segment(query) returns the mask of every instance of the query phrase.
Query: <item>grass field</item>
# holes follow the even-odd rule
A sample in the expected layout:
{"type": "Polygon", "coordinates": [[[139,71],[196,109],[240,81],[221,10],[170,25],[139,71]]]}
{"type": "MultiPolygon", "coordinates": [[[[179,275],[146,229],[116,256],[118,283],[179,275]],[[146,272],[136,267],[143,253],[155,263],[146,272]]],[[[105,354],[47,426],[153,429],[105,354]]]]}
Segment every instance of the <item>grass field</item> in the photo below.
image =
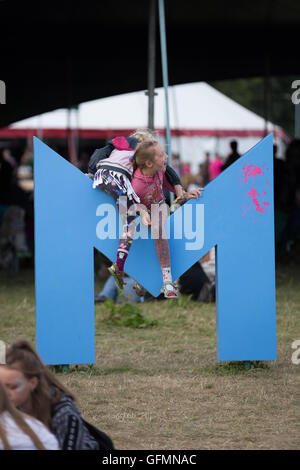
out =
{"type": "MultiPolygon", "coordinates": [[[[148,302],[141,306],[143,315],[158,321],[157,325],[146,328],[132,328],[108,323],[108,308],[104,305],[95,307],[96,340],[96,364],[93,368],[81,366],[58,376],[77,396],[80,409],[85,418],[109,434],[119,449],[299,449],[300,445],[300,365],[291,364],[292,342],[300,338],[300,280],[299,259],[291,258],[286,264],[278,267],[276,274],[278,361],[256,364],[248,371],[238,364],[218,363],[216,359],[216,304],[200,304],[183,297],[177,301],[148,302]]],[[[0,272],[0,339],[8,345],[20,337],[35,342],[34,272],[26,269],[12,278],[0,272]]],[[[96,292],[100,287],[100,283],[96,278],[95,284],[96,292]]]]}

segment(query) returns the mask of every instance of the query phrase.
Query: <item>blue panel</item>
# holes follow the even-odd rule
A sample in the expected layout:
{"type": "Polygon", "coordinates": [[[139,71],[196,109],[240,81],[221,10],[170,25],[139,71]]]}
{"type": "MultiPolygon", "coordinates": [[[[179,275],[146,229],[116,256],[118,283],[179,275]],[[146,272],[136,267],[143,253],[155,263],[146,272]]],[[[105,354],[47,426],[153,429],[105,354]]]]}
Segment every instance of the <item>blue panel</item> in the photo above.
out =
{"type": "MultiPolygon", "coordinates": [[[[190,201],[170,217],[170,249],[173,279],[178,278],[182,274],[212,247],[217,245],[217,347],[219,360],[276,360],[274,229],[273,182],[273,139],[269,135],[221,174],[206,187],[202,199],[190,201]]],[[[98,190],[93,190],[91,181],[77,169],[41,142],[35,138],[35,206],[36,268],[37,342],[39,352],[47,364],[94,363],[93,246],[115,262],[118,238],[99,240],[97,229],[106,220],[113,222],[114,218],[110,210],[105,217],[104,204],[114,204],[111,197],[98,190]]],[[[135,240],[125,265],[126,272],[142,284],[155,296],[159,295],[162,283],[161,272],[154,245],[149,232],[149,238],[135,240]]]]}

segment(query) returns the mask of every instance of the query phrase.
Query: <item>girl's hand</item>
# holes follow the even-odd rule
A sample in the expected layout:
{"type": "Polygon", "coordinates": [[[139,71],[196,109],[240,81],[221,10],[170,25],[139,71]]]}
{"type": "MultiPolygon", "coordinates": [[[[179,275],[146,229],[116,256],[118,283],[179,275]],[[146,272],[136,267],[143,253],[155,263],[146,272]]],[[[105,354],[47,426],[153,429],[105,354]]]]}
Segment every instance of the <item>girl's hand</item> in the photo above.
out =
{"type": "Polygon", "coordinates": [[[179,184],[177,185],[175,185],[174,188],[176,197],[181,196],[184,192],[184,191],[183,187],[179,184]]]}
{"type": "Polygon", "coordinates": [[[194,198],[196,198],[198,200],[199,195],[201,198],[202,194],[202,191],[205,189],[203,188],[197,188],[199,189],[192,190],[189,192],[185,194],[186,201],[187,200],[194,198]]]}
{"type": "Polygon", "coordinates": [[[141,217],[142,223],[146,226],[150,226],[151,224],[151,218],[148,212],[147,212],[143,210],[142,210],[140,215],[141,217]]]}

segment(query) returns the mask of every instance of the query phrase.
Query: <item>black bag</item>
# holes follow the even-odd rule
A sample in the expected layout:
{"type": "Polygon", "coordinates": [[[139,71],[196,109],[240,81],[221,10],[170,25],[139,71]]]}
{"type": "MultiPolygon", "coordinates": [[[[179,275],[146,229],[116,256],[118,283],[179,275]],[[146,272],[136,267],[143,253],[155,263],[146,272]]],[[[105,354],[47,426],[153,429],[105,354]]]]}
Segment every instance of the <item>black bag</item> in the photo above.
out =
{"type": "Polygon", "coordinates": [[[114,446],[112,441],[109,436],[102,431],[101,431],[91,424],[84,420],[83,421],[84,425],[85,425],[89,432],[92,436],[97,442],[99,446],[99,450],[114,450],[114,446]]]}

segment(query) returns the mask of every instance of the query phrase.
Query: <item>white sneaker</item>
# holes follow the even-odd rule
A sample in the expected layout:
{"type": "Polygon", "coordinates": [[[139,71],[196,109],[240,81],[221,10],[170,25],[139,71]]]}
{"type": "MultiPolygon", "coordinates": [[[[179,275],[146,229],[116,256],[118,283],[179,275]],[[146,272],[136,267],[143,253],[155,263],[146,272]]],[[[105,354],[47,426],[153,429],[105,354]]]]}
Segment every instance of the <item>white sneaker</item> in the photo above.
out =
{"type": "Polygon", "coordinates": [[[165,298],[178,298],[178,290],[174,283],[167,282],[165,283],[164,283],[162,288],[161,291],[164,295],[165,298]]]}

